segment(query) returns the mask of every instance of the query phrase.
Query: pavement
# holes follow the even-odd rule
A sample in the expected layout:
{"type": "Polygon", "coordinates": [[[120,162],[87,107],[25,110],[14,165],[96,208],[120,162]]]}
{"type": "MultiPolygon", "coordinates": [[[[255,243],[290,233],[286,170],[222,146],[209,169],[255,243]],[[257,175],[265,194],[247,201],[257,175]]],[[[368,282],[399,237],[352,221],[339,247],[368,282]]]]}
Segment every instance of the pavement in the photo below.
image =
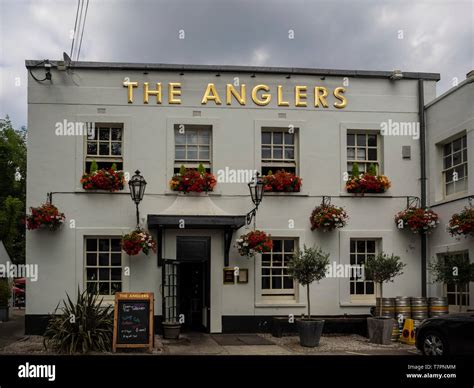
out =
{"type": "Polygon", "coordinates": [[[10,308],[10,320],[6,322],[0,322],[0,349],[17,341],[24,337],[25,328],[24,321],[25,309],[10,308]]]}

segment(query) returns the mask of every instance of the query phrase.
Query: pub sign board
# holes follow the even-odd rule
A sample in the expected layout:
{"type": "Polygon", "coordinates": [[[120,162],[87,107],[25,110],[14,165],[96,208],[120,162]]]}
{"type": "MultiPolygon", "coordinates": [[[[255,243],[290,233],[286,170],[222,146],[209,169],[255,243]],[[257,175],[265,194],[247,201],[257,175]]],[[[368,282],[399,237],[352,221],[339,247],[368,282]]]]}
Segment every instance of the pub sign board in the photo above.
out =
{"type": "Polygon", "coordinates": [[[113,343],[113,353],[118,348],[148,348],[150,352],[153,346],[154,330],[153,324],[154,320],[154,293],[127,292],[115,293],[114,320],[113,343]]]}

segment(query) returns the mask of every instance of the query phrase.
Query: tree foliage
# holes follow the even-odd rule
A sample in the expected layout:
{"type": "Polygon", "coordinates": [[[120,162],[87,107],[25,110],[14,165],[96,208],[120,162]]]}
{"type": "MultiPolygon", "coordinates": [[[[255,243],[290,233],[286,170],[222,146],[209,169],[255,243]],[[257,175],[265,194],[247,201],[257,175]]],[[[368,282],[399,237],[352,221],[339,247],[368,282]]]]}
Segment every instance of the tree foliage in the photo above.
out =
{"type": "Polygon", "coordinates": [[[400,257],[393,254],[389,255],[384,253],[385,252],[380,252],[378,255],[368,258],[366,262],[364,267],[365,271],[365,276],[366,280],[371,280],[376,283],[381,284],[385,282],[393,282],[393,278],[399,275],[403,274],[403,268],[407,265],[402,262],[401,261],[400,257]]]}

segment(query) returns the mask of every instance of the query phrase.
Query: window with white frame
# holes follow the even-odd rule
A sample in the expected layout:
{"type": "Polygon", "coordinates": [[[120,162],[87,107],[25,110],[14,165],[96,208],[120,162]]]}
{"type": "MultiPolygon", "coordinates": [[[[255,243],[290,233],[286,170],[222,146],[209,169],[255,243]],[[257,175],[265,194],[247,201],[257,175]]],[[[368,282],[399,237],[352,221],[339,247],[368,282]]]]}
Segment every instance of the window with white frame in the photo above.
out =
{"type": "MultiPolygon", "coordinates": [[[[367,259],[375,257],[377,253],[377,248],[378,244],[376,239],[368,239],[350,238],[350,264],[354,266],[365,265],[367,259]]],[[[350,280],[350,291],[351,297],[355,297],[355,299],[363,297],[368,297],[372,298],[375,297],[374,282],[361,279],[351,275],[350,280]]],[[[356,273],[351,274],[356,276],[356,273]]]]}
{"type": "Polygon", "coordinates": [[[347,172],[351,173],[354,162],[358,164],[360,173],[366,172],[371,164],[374,164],[378,173],[380,173],[381,164],[380,135],[373,132],[355,131],[349,131],[347,134],[347,172]]]}
{"type": "Polygon", "coordinates": [[[86,147],[85,170],[86,172],[90,172],[91,163],[95,160],[99,168],[110,168],[115,163],[118,170],[123,170],[123,124],[117,123],[96,123],[94,129],[93,135],[88,135],[86,147]]]}
{"type": "Polygon", "coordinates": [[[288,127],[278,128],[263,127],[261,133],[261,151],[262,173],[263,175],[267,175],[269,171],[275,172],[279,170],[284,170],[288,172],[296,173],[297,165],[297,130],[295,127],[291,132],[288,127]]]}
{"type": "Polygon", "coordinates": [[[295,252],[297,242],[295,239],[289,238],[272,238],[273,246],[271,252],[263,253],[261,259],[261,286],[262,296],[265,297],[276,295],[294,298],[295,294],[295,287],[293,279],[288,273],[288,262],[292,259],[295,252]]]}
{"type": "MultiPolygon", "coordinates": [[[[446,295],[448,299],[448,305],[465,306],[469,306],[469,283],[461,288],[458,284],[446,284],[446,295]]],[[[469,262],[469,254],[467,250],[463,252],[455,253],[450,253],[449,256],[469,262]]],[[[445,258],[448,255],[444,255],[445,258]]]]}
{"type": "Polygon", "coordinates": [[[212,155],[212,126],[208,125],[191,125],[177,124],[174,126],[175,140],[175,172],[178,172],[180,167],[183,165],[187,168],[197,168],[201,163],[207,171],[211,171],[212,155]]]}
{"type": "Polygon", "coordinates": [[[121,241],[120,237],[104,237],[86,237],[85,240],[85,267],[86,287],[89,292],[97,293],[101,295],[113,295],[117,292],[122,292],[122,264],[121,241]]]}
{"type": "Polygon", "coordinates": [[[443,172],[445,195],[446,196],[466,191],[468,186],[468,174],[467,151],[467,136],[465,135],[443,145],[443,172]]]}

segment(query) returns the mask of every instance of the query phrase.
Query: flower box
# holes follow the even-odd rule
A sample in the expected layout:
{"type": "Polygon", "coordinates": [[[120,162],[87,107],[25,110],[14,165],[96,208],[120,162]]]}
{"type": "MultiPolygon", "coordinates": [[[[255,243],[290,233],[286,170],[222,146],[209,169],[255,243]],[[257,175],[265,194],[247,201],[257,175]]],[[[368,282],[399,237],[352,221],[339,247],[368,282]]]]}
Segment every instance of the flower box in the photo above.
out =
{"type": "Polygon", "coordinates": [[[302,183],[302,179],[298,176],[290,172],[286,172],[285,170],[278,170],[274,175],[270,170],[268,175],[262,177],[264,184],[264,192],[299,192],[301,188],[302,183]]]}
{"type": "Polygon", "coordinates": [[[39,228],[43,228],[48,229],[53,231],[58,229],[65,221],[65,215],[58,210],[54,205],[47,203],[37,207],[30,207],[31,214],[27,215],[25,221],[28,230],[34,230],[39,228]]]}
{"type": "Polygon", "coordinates": [[[155,253],[157,249],[157,243],[149,233],[140,229],[136,230],[123,236],[121,242],[122,246],[122,250],[131,256],[138,255],[141,251],[147,256],[151,248],[155,253]]]}
{"type": "Polygon", "coordinates": [[[236,244],[240,254],[247,257],[254,256],[258,253],[270,252],[273,248],[273,244],[269,234],[268,236],[264,231],[255,230],[241,236],[236,240],[236,244]]]}
{"type": "Polygon", "coordinates": [[[470,207],[466,207],[459,213],[455,213],[451,218],[448,225],[448,232],[453,236],[464,236],[466,237],[470,235],[474,237],[474,208],[470,207]]]}
{"type": "Polygon", "coordinates": [[[434,211],[427,209],[420,208],[414,207],[410,207],[398,213],[395,217],[395,221],[399,229],[409,228],[413,233],[422,234],[427,234],[437,227],[438,222],[439,224],[438,215],[434,211]]]}
{"type": "Polygon", "coordinates": [[[346,189],[348,193],[360,194],[371,193],[384,193],[390,188],[391,184],[390,180],[386,176],[382,175],[377,175],[375,166],[371,164],[367,172],[359,174],[358,164],[354,162],[352,171],[346,183],[346,189]]]}
{"type": "Polygon", "coordinates": [[[187,169],[182,165],[179,173],[174,175],[169,183],[171,191],[177,191],[185,193],[197,193],[213,191],[216,184],[216,179],[214,175],[205,171],[204,167],[201,165],[196,169],[187,169]]]}
{"type": "Polygon", "coordinates": [[[311,226],[311,230],[319,229],[325,231],[329,231],[333,230],[337,228],[341,228],[345,226],[349,217],[346,212],[343,208],[328,204],[329,205],[323,204],[314,209],[312,213],[310,218],[311,226]]]}
{"type": "Polygon", "coordinates": [[[81,179],[81,183],[84,190],[103,190],[112,192],[117,191],[123,190],[125,185],[125,180],[123,171],[117,171],[114,163],[111,168],[107,169],[104,168],[100,169],[97,168],[97,165],[94,161],[92,164],[90,173],[84,173],[81,179]]]}

